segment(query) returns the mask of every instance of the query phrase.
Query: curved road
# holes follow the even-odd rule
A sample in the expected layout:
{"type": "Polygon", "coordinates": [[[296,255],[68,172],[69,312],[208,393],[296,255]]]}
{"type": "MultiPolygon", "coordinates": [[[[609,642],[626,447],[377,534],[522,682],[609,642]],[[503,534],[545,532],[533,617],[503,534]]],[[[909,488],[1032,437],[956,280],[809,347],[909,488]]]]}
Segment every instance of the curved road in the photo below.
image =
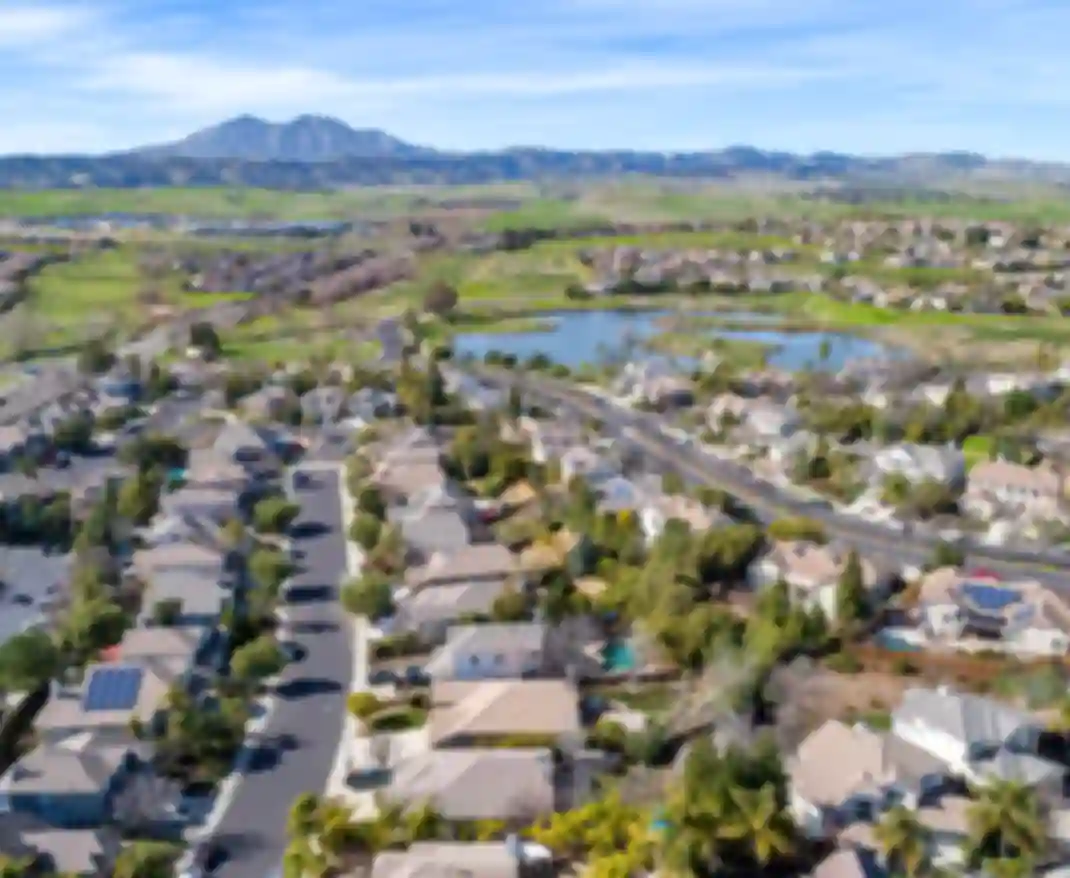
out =
{"type": "MultiPolygon", "coordinates": [[[[790,496],[773,484],[757,478],[746,467],[707,455],[692,447],[681,445],[664,434],[657,416],[625,409],[562,382],[529,373],[520,378],[515,375],[477,367],[477,374],[488,383],[508,387],[519,380],[524,393],[555,407],[598,419],[608,426],[620,440],[632,443],[639,451],[675,469],[682,475],[700,483],[723,487],[758,512],[772,515],[803,515],[821,522],[831,534],[849,540],[860,552],[891,559],[899,567],[926,563],[941,540],[939,536],[921,532],[901,533],[872,522],[790,496]]],[[[982,562],[997,573],[1033,576],[1050,584],[1067,587],[1065,570],[1070,569],[1070,555],[1053,551],[1032,551],[971,543],[967,548],[971,559],[982,562]]]]}
{"type": "Polygon", "coordinates": [[[280,684],[273,714],[259,738],[267,742],[286,740],[286,747],[264,751],[237,787],[233,798],[211,836],[226,846],[231,855],[213,878],[266,878],[278,871],[286,846],[286,822],[292,802],[304,792],[322,793],[329,777],[343,729],[352,664],[350,632],[337,603],[338,586],[346,571],[346,542],[342,522],[339,474],[311,468],[302,472],[309,481],[295,488],[296,500],[302,504],[295,532],[301,534],[302,525],[308,527],[308,534],[294,538],[300,572],[291,579],[287,609],[291,638],[305,650],[304,658],[289,667],[280,684]]]}

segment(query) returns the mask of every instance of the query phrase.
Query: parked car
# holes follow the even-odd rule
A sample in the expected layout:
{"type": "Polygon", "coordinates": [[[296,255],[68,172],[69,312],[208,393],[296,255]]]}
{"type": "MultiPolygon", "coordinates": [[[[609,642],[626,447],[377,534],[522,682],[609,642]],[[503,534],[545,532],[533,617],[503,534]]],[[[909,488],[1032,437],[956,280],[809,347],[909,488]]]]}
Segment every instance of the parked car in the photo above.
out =
{"type": "Polygon", "coordinates": [[[388,669],[380,669],[372,671],[369,675],[369,684],[373,686],[379,686],[396,684],[398,680],[397,674],[393,671],[388,669]]]}

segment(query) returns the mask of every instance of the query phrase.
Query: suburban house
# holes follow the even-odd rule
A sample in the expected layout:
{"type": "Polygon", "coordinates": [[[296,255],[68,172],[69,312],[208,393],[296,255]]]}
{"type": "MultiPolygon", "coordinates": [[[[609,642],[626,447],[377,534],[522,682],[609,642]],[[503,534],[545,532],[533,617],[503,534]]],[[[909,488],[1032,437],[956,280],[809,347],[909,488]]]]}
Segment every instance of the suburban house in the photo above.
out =
{"type": "Polygon", "coordinates": [[[489,842],[417,842],[402,850],[385,851],[376,855],[372,865],[371,878],[455,878],[460,875],[470,878],[553,878],[555,871],[550,853],[539,846],[511,837],[503,841],[489,842]]]}
{"type": "Polygon", "coordinates": [[[229,599],[228,576],[225,556],[220,550],[191,542],[166,543],[136,551],[133,556],[131,570],[145,585],[143,600],[146,618],[153,618],[160,604],[166,602],[173,605],[177,611],[173,619],[174,624],[209,628],[217,623],[225,602],[229,599]]]}
{"type": "Polygon", "coordinates": [[[908,690],[892,716],[892,734],[940,760],[949,774],[979,785],[996,780],[1010,780],[1061,793],[1064,770],[1035,754],[1041,728],[1030,715],[988,698],[941,689],[912,688],[908,690]]]}
{"type": "Polygon", "coordinates": [[[240,493],[228,487],[199,487],[194,484],[187,484],[170,493],[165,492],[160,499],[160,511],[164,516],[183,517],[202,517],[220,525],[241,516],[242,506],[240,493]]]}
{"type": "Polygon", "coordinates": [[[0,780],[0,801],[10,811],[29,814],[52,825],[69,828],[83,828],[103,825],[110,819],[116,794],[139,773],[141,744],[130,733],[131,720],[152,724],[170,688],[184,677],[188,669],[188,657],[176,661],[174,656],[151,667],[128,663],[104,663],[89,667],[82,685],[72,686],[55,681],[53,693],[35,722],[40,743],[11,766],[0,780]]]}
{"type": "Polygon", "coordinates": [[[596,487],[601,483],[610,479],[618,474],[618,469],[603,455],[586,445],[575,445],[564,452],[560,458],[560,470],[562,482],[566,485],[575,478],[582,478],[592,487],[596,487]]]}
{"type": "Polygon", "coordinates": [[[405,574],[405,587],[414,591],[423,588],[481,580],[504,580],[517,571],[516,558],[506,547],[496,542],[466,545],[451,553],[439,553],[431,556],[426,563],[410,568],[405,574]]]}
{"type": "Polygon", "coordinates": [[[657,493],[647,497],[639,510],[640,521],[643,532],[648,544],[653,542],[661,535],[669,521],[678,521],[688,526],[693,533],[700,534],[722,522],[727,518],[717,511],[710,509],[698,501],[685,495],[657,493]]]}
{"type": "Polygon", "coordinates": [[[690,404],[693,397],[693,388],[690,382],[671,368],[667,362],[655,359],[642,362],[630,362],[625,365],[613,385],[612,391],[615,395],[624,399],[633,404],[645,403],[659,408],[690,404]]]}
{"type": "Polygon", "coordinates": [[[527,416],[523,416],[518,421],[518,426],[529,441],[533,461],[540,464],[546,464],[563,456],[566,451],[580,443],[583,431],[574,423],[560,420],[546,421],[537,421],[527,416]]]}
{"type": "Polygon", "coordinates": [[[395,612],[393,623],[395,629],[418,633],[425,642],[434,644],[442,641],[450,625],[472,615],[480,616],[489,615],[496,601],[508,588],[511,581],[518,571],[516,559],[505,547],[495,543],[468,544],[451,553],[433,553],[425,564],[408,569],[403,586],[395,590],[394,598],[395,612]]]}
{"type": "Polygon", "coordinates": [[[904,739],[860,725],[849,726],[837,720],[830,720],[809,735],[786,765],[790,785],[789,810],[804,833],[811,838],[837,838],[847,850],[856,849],[863,855],[876,849],[872,829],[885,811],[898,804],[911,809],[925,830],[932,858],[939,865],[953,865],[961,860],[961,844],[968,830],[966,819],[967,800],[950,787],[943,762],[904,739]]]}
{"type": "Polygon", "coordinates": [[[417,633],[422,643],[437,644],[443,642],[449,627],[467,618],[489,616],[496,602],[509,588],[507,581],[503,579],[474,580],[432,585],[416,591],[401,588],[395,593],[393,601],[395,610],[391,625],[392,631],[417,633]]]}
{"type": "Polygon", "coordinates": [[[388,508],[388,521],[399,528],[406,543],[426,564],[436,555],[450,555],[471,544],[470,519],[473,511],[467,502],[458,502],[445,491],[444,483],[419,496],[415,496],[409,505],[388,508]]]}
{"type": "Polygon", "coordinates": [[[878,473],[884,477],[895,475],[901,476],[912,482],[922,482],[931,481],[950,486],[958,486],[964,483],[966,469],[964,456],[961,450],[952,447],[920,445],[906,443],[881,448],[873,455],[873,464],[878,473]]]}
{"type": "MultiPolygon", "coordinates": [[[[218,460],[237,463],[243,466],[250,477],[265,477],[277,474],[281,467],[281,462],[277,456],[278,444],[275,438],[268,430],[248,423],[238,418],[229,418],[207,451],[218,460]]],[[[191,452],[191,458],[200,452],[191,452]]]]}
{"type": "Polygon", "coordinates": [[[982,641],[992,641],[1007,650],[1027,655],[1065,655],[1070,649],[1070,605],[1058,594],[1035,581],[1026,579],[1007,582],[985,571],[963,571],[949,566],[930,572],[922,581],[919,596],[919,624],[931,640],[954,643],[969,638],[982,641]]]}
{"type": "Polygon", "coordinates": [[[425,666],[425,671],[433,681],[473,681],[563,675],[565,670],[564,656],[551,655],[548,627],[542,623],[496,623],[494,624],[458,625],[449,628],[445,643],[434,652],[425,666]]]}
{"type": "Polygon", "coordinates": [[[482,742],[529,736],[536,739],[554,739],[582,734],[578,705],[578,694],[574,684],[564,680],[497,680],[459,681],[449,680],[433,683],[431,691],[432,708],[428,729],[430,744],[438,748],[477,747],[482,742]]]}
{"type": "Polygon", "coordinates": [[[73,829],[50,826],[25,814],[0,813],[0,855],[17,861],[28,860],[40,865],[46,874],[74,875],[83,878],[104,878],[113,874],[113,866],[121,848],[121,834],[113,828],[87,828],[73,829]]]}
{"type": "MultiPolygon", "coordinates": [[[[783,580],[789,586],[793,599],[809,607],[820,607],[830,620],[835,621],[839,583],[849,557],[849,550],[833,544],[826,545],[805,541],[779,541],[749,569],[752,587],[762,588],[783,580]]],[[[875,604],[888,594],[893,580],[891,574],[880,571],[868,560],[860,558],[863,581],[875,604]]]]}
{"type": "Polygon", "coordinates": [[[553,812],[555,803],[554,760],[550,749],[538,747],[475,747],[458,749],[431,749],[402,761],[393,769],[389,784],[382,792],[385,798],[414,807],[429,804],[447,820],[465,821],[487,819],[505,820],[510,823],[528,823],[553,812]]]}
{"type": "Polygon", "coordinates": [[[728,424],[741,424],[762,439],[768,440],[788,438],[802,427],[802,419],[793,406],[759,398],[747,398],[732,393],[719,395],[711,404],[707,412],[707,423],[713,431],[723,430],[728,424]]]}
{"type": "Polygon", "coordinates": [[[967,478],[964,496],[962,501],[965,508],[977,514],[989,515],[1001,508],[1019,511],[1028,514],[1055,517],[1062,511],[1064,495],[1062,475],[1053,467],[1046,465],[1031,467],[1003,460],[981,462],[971,469],[967,478]]]}

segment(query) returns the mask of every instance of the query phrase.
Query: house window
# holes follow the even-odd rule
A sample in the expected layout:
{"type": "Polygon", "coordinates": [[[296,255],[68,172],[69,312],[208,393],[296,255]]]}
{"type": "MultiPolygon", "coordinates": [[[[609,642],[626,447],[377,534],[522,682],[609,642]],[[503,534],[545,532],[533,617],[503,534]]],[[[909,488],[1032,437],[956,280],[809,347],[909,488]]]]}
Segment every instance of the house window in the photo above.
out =
{"type": "Polygon", "coordinates": [[[479,660],[478,656],[473,655],[469,657],[469,662],[470,666],[475,667],[479,666],[479,660]]]}
{"type": "Polygon", "coordinates": [[[501,666],[504,662],[504,656],[501,654],[495,654],[494,659],[494,664],[497,666],[501,666]]]}

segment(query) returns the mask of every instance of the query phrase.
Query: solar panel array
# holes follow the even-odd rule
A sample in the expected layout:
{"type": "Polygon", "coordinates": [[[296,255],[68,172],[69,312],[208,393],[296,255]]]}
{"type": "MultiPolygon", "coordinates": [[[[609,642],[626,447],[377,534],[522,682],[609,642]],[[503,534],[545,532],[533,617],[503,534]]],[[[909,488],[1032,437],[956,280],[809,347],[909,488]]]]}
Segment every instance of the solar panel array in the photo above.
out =
{"type": "Polygon", "coordinates": [[[143,678],[143,669],[138,667],[103,667],[93,670],[87,682],[83,698],[83,709],[88,712],[97,711],[120,711],[133,709],[137,702],[143,678]]]}

